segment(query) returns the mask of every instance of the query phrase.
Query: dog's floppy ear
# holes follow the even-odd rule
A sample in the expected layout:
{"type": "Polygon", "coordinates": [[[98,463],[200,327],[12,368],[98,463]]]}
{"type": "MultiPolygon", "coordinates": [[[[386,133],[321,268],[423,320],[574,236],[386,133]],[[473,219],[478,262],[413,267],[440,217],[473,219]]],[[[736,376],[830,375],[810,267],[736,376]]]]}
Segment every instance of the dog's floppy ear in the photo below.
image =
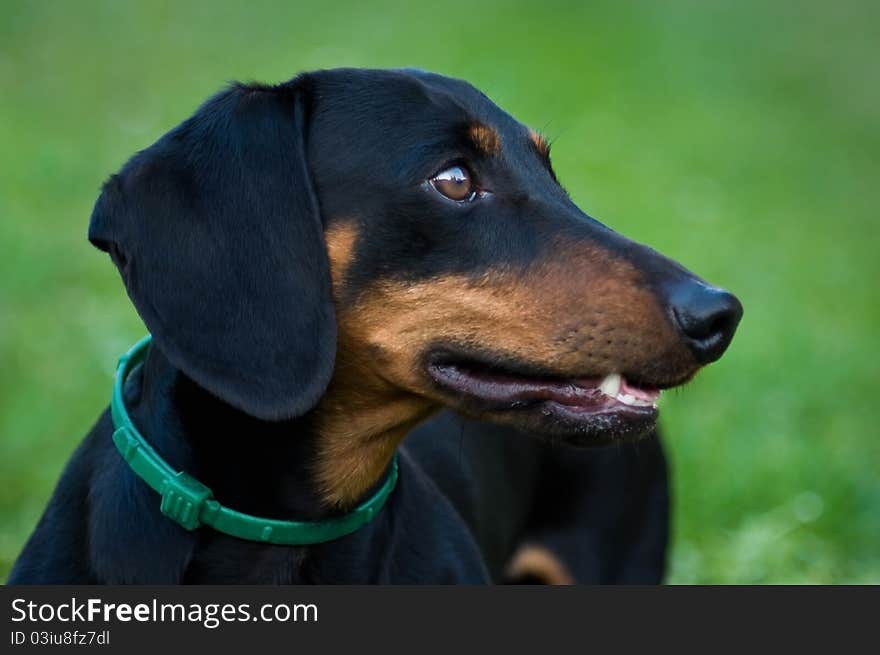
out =
{"type": "Polygon", "coordinates": [[[306,159],[307,91],[299,78],[279,86],[235,85],[206,102],[195,115],[138,154],[107,182],[92,214],[88,239],[110,254],[120,271],[128,293],[155,340],[172,363],[203,387],[235,407],[261,419],[278,420],[300,415],[312,407],[327,387],[335,359],[336,334],[328,260],[319,211],[306,159]]]}

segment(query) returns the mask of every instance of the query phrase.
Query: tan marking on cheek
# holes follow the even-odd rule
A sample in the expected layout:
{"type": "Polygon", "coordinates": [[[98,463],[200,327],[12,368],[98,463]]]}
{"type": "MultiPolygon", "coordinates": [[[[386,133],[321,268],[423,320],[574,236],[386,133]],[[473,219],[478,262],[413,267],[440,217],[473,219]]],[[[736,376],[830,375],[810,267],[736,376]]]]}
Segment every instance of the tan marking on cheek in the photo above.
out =
{"type": "MultiPolygon", "coordinates": [[[[379,374],[375,354],[366,343],[352,338],[359,319],[350,307],[337,302],[337,351],[334,372],[327,390],[314,411],[318,449],[312,472],[327,507],[348,508],[357,503],[385,470],[401,440],[418,423],[426,418],[439,407],[436,403],[406,392],[389,383],[379,374]]],[[[347,269],[351,262],[357,234],[352,225],[343,224],[326,234],[335,294],[338,300],[347,269]]]]}
{"type": "Polygon", "coordinates": [[[534,577],[552,585],[574,585],[576,581],[566,565],[551,550],[539,545],[524,545],[516,551],[507,568],[506,577],[513,581],[534,577]]]}
{"type": "Polygon", "coordinates": [[[533,267],[527,272],[491,271],[476,279],[455,275],[413,284],[386,282],[375,285],[354,310],[349,341],[379,354],[384,376],[414,393],[433,393],[427,388],[416,357],[437,341],[486,349],[534,363],[565,377],[625,371],[645,362],[664,357],[681,343],[665,318],[652,292],[641,287],[637,272],[625,261],[612,259],[600,249],[583,249],[533,267]]]}
{"type": "Polygon", "coordinates": [[[357,227],[354,221],[336,219],[332,221],[324,234],[327,251],[330,264],[330,269],[334,292],[337,297],[354,256],[354,250],[358,235],[357,227]]]}
{"type": "Polygon", "coordinates": [[[340,302],[347,273],[354,259],[358,230],[356,221],[346,219],[333,219],[324,234],[329,261],[337,314],[338,333],[336,362],[332,379],[314,413],[318,438],[318,451],[313,473],[326,505],[339,507],[353,505],[378,478],[389,462],[398,443],[413,425],[417,417],[426,414],[426,403],[420,399],[406,396],[386,383],[375,374],[368,352],[350,341],[350,312],[340,302]]]}
{"type": "Polygon", "coordinates": [[[473,123],[469,129],[468,133],[469,137],[476,147],[484,153],[488,155],[495,154],[500,150],[501,140],[496,130],[481,123],[473,123]]]}

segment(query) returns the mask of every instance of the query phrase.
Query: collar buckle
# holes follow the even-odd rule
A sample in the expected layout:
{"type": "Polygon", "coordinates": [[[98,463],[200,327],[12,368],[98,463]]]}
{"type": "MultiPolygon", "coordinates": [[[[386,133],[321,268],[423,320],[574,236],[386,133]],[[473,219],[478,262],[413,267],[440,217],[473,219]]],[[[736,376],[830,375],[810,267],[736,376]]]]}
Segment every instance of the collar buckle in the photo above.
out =
{"type": "Polygon", "coordinates": [[[160,510],[162,514],[173,520],[187,530],[194,530],[202,524],[201,520],[202,510],[213,495],[209,488],[185,472],[177,472],[174,476],[165,479],[161,493],[161,498],[160,510]]]}

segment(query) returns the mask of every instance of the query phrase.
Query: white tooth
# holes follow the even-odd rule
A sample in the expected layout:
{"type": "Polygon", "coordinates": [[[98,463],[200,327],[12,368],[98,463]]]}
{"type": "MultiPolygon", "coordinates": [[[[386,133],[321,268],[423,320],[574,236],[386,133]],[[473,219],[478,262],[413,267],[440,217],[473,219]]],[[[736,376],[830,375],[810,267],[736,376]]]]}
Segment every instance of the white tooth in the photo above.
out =
{"type": "Polygon", "coordinates": [[[616,400],[629,406],[641,407],[656,406],[654,403],[641,399],[629,394],[620,393],[616,396],[616,400]]]}
{"type": "Polygon", "coordinates": [[[622,378],[621,378],[620,374],[612,373],[605,377],[599,387],[599,388],[604,394],[613,398],[617,396],[620,390],[622,378]]]}

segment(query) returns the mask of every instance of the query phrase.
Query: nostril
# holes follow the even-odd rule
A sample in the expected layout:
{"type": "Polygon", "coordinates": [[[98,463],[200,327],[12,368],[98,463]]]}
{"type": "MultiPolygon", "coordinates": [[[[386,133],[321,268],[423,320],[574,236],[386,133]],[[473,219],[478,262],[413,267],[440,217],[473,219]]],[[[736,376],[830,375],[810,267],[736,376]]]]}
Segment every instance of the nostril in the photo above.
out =
{"type": "Polygon", "coordinates": [[[686,338],[688,345],[700,363],[708,363],[719,358],[731,341],[742,314],[742,308],[735,296],[723,290],[708,286],[694,280],[690,280],[676,286],[669,295],[672,314],[680,330],[686,338]]]}
{"type": "Polygon", "coordinates": [[[678,323],[684,333],[692,339],[703,339],[711,337],[716,334],[727,331],[733,320],[732,313],[724,309],[716,312],[705,308],[677,308],[673,309],[678,323]]]}
{"type": "Polygon", "coordinates": [[[718,316],[712,320],[709,326],[708,335],[718,334],[727,331],[727,328],[730,323],[730,316],[727,314],[723,314],[718,316]]]}

